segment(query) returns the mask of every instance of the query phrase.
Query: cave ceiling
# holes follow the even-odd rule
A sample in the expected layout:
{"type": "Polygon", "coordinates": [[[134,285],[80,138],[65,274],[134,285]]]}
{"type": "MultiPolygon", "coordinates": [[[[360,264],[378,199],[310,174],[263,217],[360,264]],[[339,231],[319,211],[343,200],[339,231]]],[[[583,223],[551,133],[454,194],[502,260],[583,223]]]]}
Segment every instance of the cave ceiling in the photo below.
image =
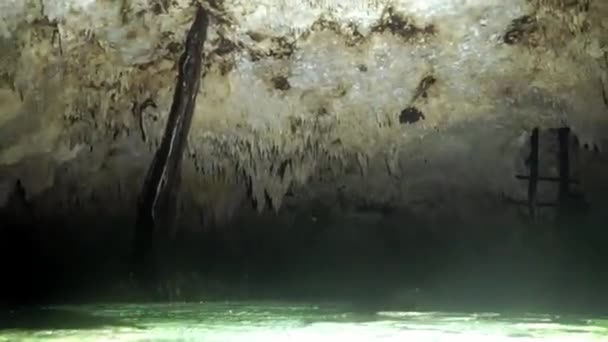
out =
{"type": "MultiPolygon", "coordinates": [[[[440,183],[446,185],[487,183],[488,188],[498,191],[511,186],[517,158],[531,129],[570,126],[582,142],[603,151],[608,141],[608,56],[608,3],[600,0],[354,0],[210,0],[202,3],[213,17],[205,50],[205,71],[190,134],[186,161],[191,165],[190,188],[207,195],[219,191],[208,182],[247,182],[251,196],[278,208],[292,184],[305,185],[320,174],[354,180],[361,195],[384,199],[424,193],[422,184],[440,183]]],[[[99,175],[134,188],[160,139],[171,104],[177,62],[195,8],[192,0],[1,0],[0,5],[0,168],[4,188],[18,176],[34,197],[73,175],[80,178],[78,192],[83,194],[108,185],[99,175]]]]}

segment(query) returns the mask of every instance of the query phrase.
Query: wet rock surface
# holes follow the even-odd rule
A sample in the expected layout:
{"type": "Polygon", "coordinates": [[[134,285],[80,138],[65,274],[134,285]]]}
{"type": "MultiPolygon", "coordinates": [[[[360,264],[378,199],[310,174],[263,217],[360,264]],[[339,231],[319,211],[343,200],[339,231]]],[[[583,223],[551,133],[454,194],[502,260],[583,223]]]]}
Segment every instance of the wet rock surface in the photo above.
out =
{"type": "MultiPolygon", "coordinates": [[[[379,205],[389,202],[400,208],[421,202],[475,216],[449,196],[456,188],[499,198],[503,192],[525,193],[525,185],[512,180],[525,142],[520,139],[534,128],[571,127],[584,145],[597,149],[596,157],[583,157],[585,165],[601,165],[608,124],[605,101],[606,55],[607,5],[600,1],[467,1],[353,1],[342,7],[314,1],[203,1],[212,18],[205,58],[204,85],[199,95],[185,158],[184,182],[188,188],[183,207],[189,222],[197,222],[200,211],[230,216],[247,196],[259,210],[281,210],[287,196],[309,186],[317,196],[326,196],[325,186],[338,198],[337,182],[350,190],[350,195],[379,205]],[[448,176],[437,169],[442,165],[456,171],[448,176]]],[[[158,147],[170,107],[178,57],[183,49],[183,38],[194,9],[191,1],[65,1],[8,1],[1,6],[0,15],[0,166],[2,189],[8,189],[19,177],[37,211],[52,214],[101,210],[127,217],[153,152],[158,147]]],[[[602,181],[599,173],[586,166],[589,184],[602,181]]],[[[592,192],[604,187],[585,185],[592,192]]]]}

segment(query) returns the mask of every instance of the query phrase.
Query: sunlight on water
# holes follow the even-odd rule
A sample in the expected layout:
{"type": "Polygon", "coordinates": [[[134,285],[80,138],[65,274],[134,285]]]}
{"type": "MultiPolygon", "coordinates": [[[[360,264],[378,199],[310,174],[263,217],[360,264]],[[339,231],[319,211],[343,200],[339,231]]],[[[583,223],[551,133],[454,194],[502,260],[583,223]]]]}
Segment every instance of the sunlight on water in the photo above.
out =
{"type": "Polygon", "coordinates": [[[562,318],[546,315],[534,315],[506,316],[494,313],[480,313],[472,314],[433,312],[389,312],[363,313],[338,305],[295,305],[276,303],[252,303],[145,305],[106,305],[44,308],[39,310],[15,311],[3,314],[0,333],[0,341],[316,341],[470,341],[553,341],[557,342],[574,341],[608,341],[608,319],[581,317],[562,318]]]}

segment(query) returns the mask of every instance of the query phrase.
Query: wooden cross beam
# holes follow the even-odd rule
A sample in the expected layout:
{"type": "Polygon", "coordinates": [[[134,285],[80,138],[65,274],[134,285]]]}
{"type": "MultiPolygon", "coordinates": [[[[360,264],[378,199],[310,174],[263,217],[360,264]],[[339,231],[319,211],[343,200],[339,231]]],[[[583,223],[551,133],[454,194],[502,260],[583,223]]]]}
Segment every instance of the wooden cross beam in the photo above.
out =
{"type": "MultiPolygon", "coordinates": [[[[564,182],[564,180],[560,177],[552,177],[540,176],[536,179],[539,181],[560,182],[564,182]]],[[[531,177],[526,175],[516,175],[515,177],[518,179],[523,180],[527,180],[531,179],[531,177]]],[[[566,180],[571,184],[580,184],[579,180],[571,179],[566,180]]]]}

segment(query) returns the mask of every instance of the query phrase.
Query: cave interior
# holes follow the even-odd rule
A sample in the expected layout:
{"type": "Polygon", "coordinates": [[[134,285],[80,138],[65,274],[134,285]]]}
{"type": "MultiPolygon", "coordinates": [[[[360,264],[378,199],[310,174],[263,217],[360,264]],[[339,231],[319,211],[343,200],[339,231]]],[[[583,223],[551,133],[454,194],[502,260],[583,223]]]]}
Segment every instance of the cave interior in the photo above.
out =
{"type": "Polygon", "coordinates": [[[343,301],[377,309],[481,310],[534,309],[604,312],[608,310],[608,209],[608,3],[600,0],[427,0],[356,0],[344,6],[325,1],[267,0],[174,0],[26,0],[0,3],[0,200],[1,306],[96,302],[266,300],[343,301]],[[173,196],[151,214],[170,218],[147,223],[155,248],[150,267],[161,271],[142,292],[133,268],[134,240],[153,164],[176,162],[167,179],[155,180],[173,196]],[[197,5],[209,17],[199,54],[188,40],[197,5]],[[159,157],[172,132],[181,142],[168,158],[159,157]],[[186,123],[169,117],[181,110],[186,123]],[[200,69],[186,67],[199,60],[200,69]]]}

